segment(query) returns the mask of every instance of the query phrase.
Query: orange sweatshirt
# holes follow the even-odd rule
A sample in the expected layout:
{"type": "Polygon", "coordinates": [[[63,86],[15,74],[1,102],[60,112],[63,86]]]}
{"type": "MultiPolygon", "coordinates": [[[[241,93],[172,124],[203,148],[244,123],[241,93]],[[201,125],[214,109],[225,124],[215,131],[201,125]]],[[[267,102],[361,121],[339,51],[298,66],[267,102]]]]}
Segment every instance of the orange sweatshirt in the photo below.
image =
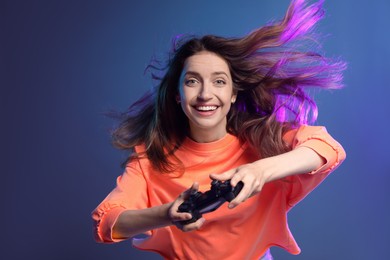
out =
{"type": "MultiPolygon", "coordinates": [[[[215,211],[203,215],[206,221],[200,230],[189,232],[183,232],[174,226],[169,226],[149,231],[146,238],[133,238],[133,245],[139,249],[157,252],[166,259],[258,259],[272,246],[279,246],[293,254],[297,254],[301,251],[289,230],[287,219],[287,212],[317,186],[333,170],[345,159],[345,152],[341,145],[330,136],[324,127],[312,126],[301,126],[300,128],[287,132],[284,137],[287,142],[292,144],[293,149],[302,146],[309,147],[326,159],[326,164],[316,171],[292,176],[265,184],[261,192],[242,203],[234,209],[228,209],[226,203],[215,211]]],[[[160,205],[174,201],[183,191],[188,189],[196,180],[200,185],[199,190],[204,192],[210,189],[209,173],[220,173],[239,166],[260,159],[249,149],[247,144],[241,144],[235,136],[227,134],[223,139],[210,143],[197,143],[187,138],[182,146],[176,151],[176,155],[184,164],[186,168],[185,173],[179,178],[173,174],[162,174],[153,170],[147,159],[133,160],[127,166],[124,173],[117,178],[117,186],[92,213],[94,224],[96,241],[108,243],[117,242],[122,240],[112,238],[112,229],[118,216],[124,211],[130,209],[141,209],[160,205]]]]}

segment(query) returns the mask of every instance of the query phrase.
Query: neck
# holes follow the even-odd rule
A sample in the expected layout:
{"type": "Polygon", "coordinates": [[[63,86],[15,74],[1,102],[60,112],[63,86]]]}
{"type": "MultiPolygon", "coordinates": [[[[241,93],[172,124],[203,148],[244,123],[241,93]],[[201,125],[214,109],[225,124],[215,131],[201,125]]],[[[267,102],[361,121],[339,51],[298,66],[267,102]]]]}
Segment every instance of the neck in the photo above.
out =
{"type": "Polygon", "coordinates": [[[225,131],[213,132],[209,131],[211,130],[198,130],[196,131],[190,131],[190,135],[189,137],[196,142],[201,143],[208,143],[216,141],[222,139],[227,133],[225,129],[225,131]]]}

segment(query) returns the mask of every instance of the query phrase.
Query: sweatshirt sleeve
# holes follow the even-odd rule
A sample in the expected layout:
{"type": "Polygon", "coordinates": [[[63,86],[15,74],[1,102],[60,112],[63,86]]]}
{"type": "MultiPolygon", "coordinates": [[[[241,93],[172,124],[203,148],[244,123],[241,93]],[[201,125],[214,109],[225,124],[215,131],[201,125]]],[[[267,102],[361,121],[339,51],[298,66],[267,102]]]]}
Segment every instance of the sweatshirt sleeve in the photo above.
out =
{"type": "Polygon", "coordinates": [[[147,193],[147,184],[140,167],[138,160],[134,160],[127,165],[123,174],[116,179],[116,186],[108,195],[97,207],[92,213],[95,241],[103,243],[108,243],[119,242],[125,239],[114,239],[112,236],[112,230],[120,214],[126,210],[147,208],[149,204],[147,193]]]}
{"type": "Polygon", "coordinates": [[[286,133],[283,139],[290,144],[293,150],[299,147],[307,147],[313,150],[325,160],[325,164],[319,168],[309,173],[304,173],[287,177],[286,182],[289,187],[289,192],[288,203],[290,207],[292,207],[305,197],[313,190],[333,171],[345,160],[346,156],[345,150],[343,148],[327,131],[325,127],[319,126],[310,126],[304,125],[296,129],[292,130],[286,133]]]}

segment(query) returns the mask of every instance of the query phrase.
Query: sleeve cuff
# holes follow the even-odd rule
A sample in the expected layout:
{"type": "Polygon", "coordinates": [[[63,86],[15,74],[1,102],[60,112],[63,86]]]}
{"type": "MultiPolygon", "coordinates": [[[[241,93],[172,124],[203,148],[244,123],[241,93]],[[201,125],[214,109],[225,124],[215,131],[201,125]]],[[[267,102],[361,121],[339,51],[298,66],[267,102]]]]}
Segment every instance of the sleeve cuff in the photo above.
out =
{"type": "Polygon", "coordinates": [[[327,143],[325,140],[317,138],[310,138],[296,147],[306,147],[311,149],[317,153],[320,156],[325,159],[326,162],[319,168],[309,173],[309,174],[326,173],[330,172],[336,168],[341,162],[344,156],[340,156],[340,149],[338,149],[327,143]],[[334,156],[335,154],[336,152],[336,156],[334,156]]]}
{"type": "Polygon", "coordinates": [[[119,242],[125,240],[125,238],[121,239],[114,239],[112,235],[113,228],[120,214],[126,210],[125,208],[121,207],[115,207],[104,212],[100,219],[100,220],[96,225],[96,239],[98,242],[107,243],[112,243],[119,242]]]}

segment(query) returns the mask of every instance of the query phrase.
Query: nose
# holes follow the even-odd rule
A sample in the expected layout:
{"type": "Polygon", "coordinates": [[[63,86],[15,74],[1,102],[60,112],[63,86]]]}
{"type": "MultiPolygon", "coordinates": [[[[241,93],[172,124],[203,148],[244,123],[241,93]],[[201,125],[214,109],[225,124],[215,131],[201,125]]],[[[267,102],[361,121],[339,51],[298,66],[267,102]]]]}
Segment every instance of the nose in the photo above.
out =
{"type": "Polygon", "coordinates": [[[211,88],[210,84],[205,83],[204,82],[199,90],[199,92],[197,98],[201,100],[208,100],[212,98],[212,86],[211,88]]]}

